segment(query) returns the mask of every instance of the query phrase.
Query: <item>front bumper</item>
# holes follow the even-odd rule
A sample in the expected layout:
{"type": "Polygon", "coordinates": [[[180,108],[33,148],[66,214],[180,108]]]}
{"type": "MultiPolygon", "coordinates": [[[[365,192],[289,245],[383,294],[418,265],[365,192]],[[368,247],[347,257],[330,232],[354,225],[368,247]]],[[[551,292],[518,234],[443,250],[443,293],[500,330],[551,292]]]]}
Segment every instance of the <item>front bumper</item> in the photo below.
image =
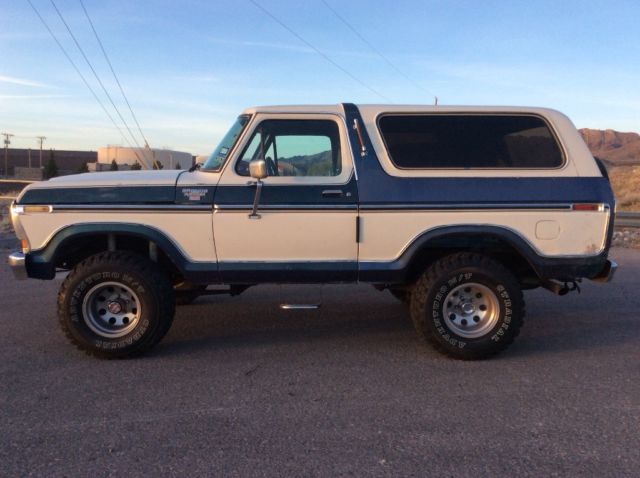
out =
{"type": "Polygon", "coordinates": [[[615,261],[607,260],[602,270],[596,276],[591,278],[592,281],[599,282],[610,282],[613,278],[618,267],[618,265],[615,261]]]}
{"type": "Polygon", "coordinates": [[[7,261],[13,272],[14,276],[17,280],[24,280],[28,278],[26,267],[26,262],[25,255],[21,252],[12,252],[8,257],[7,261]]]}

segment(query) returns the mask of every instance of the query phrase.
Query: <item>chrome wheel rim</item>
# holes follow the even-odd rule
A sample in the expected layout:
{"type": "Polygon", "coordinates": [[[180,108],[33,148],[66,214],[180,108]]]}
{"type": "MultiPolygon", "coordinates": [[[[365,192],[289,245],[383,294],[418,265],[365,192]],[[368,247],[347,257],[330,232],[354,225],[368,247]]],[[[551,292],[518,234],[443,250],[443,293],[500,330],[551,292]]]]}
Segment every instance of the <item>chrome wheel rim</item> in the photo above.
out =
{"type": "Polygon", "coordinates": [[[90,289],[83,300],[82,308],[83,318],[87,326],[95,333],[106,338],[119,338],[131,332],[138,324],[141,313],[141,307],[139,298],[133,290],[124,284],[117,282],[103,282],[90,289]]]}
{"type": "Polygon", "coordinates": [[[478,283],[464,283],[451,290],[444,300],[443,314],[445,323],[454,334],[467,338],[478,338],[490,332],[498,321],[500,314],[500,305],[496,295],[490,288],[478,283]]]}

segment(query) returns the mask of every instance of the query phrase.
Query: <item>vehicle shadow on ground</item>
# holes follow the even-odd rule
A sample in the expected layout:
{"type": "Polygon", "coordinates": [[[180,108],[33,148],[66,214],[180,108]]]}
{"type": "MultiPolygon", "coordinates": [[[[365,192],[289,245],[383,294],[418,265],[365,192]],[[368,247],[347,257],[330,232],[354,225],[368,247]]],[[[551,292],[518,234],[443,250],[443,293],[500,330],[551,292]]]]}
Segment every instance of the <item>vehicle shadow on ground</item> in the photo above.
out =
{"type": "MultiPolygon", "coordinates": [[[[326,304],[318,311],[283,311],[273,302],[257,296],[243,298],[215,297],[202,298],[195,304],[179,308],[172,330],[158,349],[158,353],[164,355],[191,353],[206,349],[262,347],[268,345],[307,343],[320,341],[341,343],[353,348],[378,349],[405,347],[409,349],[423,349],[430,356],[438,354],[419,341],[413,329],[407,307],[384,293],[379,295],[374,293],[356,297],[364,303],[349,305],[336,301],[326,304]]],[[[517,358],[576,350],[585,351],[618,346],[622,343],[640,341],[640,323],[625,316],[613,320],[603,315],[602,321],[595,318],[585,319],[581,312],[590,304],[583,304],[578,308],[572,308],[570,304],[559,302],[557,306],[546,306],[549,297],[538,295],[528,302],[530,311],[525,320],[525,325],[511,347],[496,358],[517,358]]],[[[603,309],[608,307],[605,298],[601,302],[603,309]]]]}
{"type": "Polygon", "coordinates": [[[374,304],[345,310],[344,304],[335,303],[325,304],[317,311],[284,311],[271,301],[216,297],[199,299],[197,303],[179,308],[171,331],[157,351],[161,354],[172,354],[191,353],[200,349],[248,347],[315,342],[319,341],[348,342],[355,346],[361,345],[370,348],[372,343],[396,342],[400,334],[409,347],[417,343],[406,306],[391,298],[384,298],[374,304]]]}

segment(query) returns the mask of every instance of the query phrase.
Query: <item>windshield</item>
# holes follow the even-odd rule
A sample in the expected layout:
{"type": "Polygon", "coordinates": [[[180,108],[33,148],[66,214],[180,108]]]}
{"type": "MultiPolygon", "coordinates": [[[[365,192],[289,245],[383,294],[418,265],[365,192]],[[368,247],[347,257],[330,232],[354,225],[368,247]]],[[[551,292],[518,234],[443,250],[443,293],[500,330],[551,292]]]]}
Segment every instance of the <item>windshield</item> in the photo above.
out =
{"type": "Polygon", "coordinates": [[[229,153],[233,147],[249,121],[250,117],[248,116],[240,116],[233,125],[203,165],[201,169],[210,170],[219,170],[227,159],[229,153]]]}

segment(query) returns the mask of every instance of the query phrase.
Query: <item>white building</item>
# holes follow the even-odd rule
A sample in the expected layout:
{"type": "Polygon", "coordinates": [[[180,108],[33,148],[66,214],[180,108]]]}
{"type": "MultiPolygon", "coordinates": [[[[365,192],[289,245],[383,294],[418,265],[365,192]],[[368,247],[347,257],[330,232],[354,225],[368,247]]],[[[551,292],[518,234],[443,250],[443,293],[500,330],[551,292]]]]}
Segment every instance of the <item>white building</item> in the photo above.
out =
{"type": "Polygon", "coordinates": [[[104,164],[110,165],[114,159],[119,166],[126,165],[130,167],[139,161],[144,168],[143,160],[151,167],[152,161],[157,161],[162,165],[163,169],[188,169],[192,164],[193,158],[191,153],[163,149],[143,148],[143,149],[115,146],[109,146],[97,149],[97,170],[105,169],[104,164]]]}

